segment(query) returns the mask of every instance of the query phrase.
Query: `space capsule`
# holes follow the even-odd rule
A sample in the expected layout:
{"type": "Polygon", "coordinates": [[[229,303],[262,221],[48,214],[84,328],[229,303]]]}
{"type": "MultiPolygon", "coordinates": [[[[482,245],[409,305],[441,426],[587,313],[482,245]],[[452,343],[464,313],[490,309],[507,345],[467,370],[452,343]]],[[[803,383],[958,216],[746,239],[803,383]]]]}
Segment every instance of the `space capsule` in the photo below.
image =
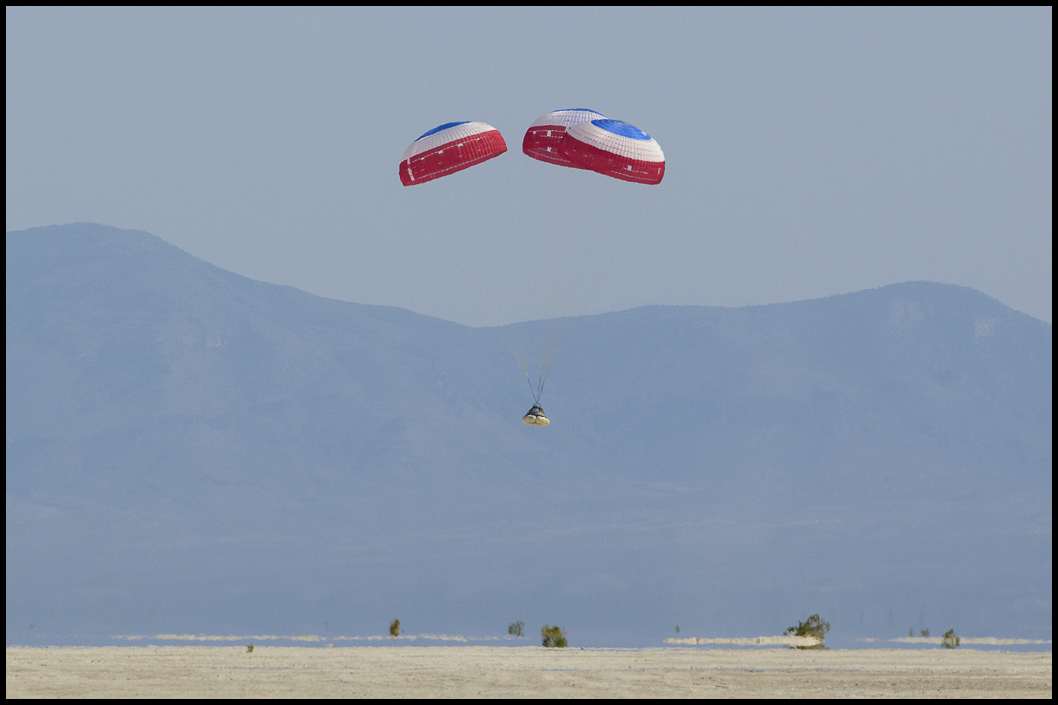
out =
{"type": "Polygon", "coordinates": [[[534,406],[523,416],[522,420],[526,425],[545,427],[549,425],[550,421],[546,416],[544,410],[538,404],[534,404],[534,406]]]}

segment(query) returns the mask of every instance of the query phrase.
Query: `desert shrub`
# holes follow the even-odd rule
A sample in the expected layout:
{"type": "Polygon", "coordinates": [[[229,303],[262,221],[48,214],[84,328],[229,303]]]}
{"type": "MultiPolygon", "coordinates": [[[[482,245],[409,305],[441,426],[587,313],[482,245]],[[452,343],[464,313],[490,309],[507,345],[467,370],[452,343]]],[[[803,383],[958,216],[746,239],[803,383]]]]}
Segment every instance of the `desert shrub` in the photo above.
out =
{"type": "Polygon", "coordinates": [[[524,622],[520,621],[517,621],[509,625],[508,634],[518,637],[522,637],[524,629],[524,622]]]}
{"type": "Polygon", "coordinates": [[[247,653],[252,653],[254,649],[254,647],[251,642],[247,647],[247,653]]]}
{"type": "Polygon", "coordinates": [[[390,624],[389,631],[391,638],[396,638],[400,633],[400,619],[396,619],[390,624]]]}
{"type": "Polygon", "coordinates": [[[921,630],[920,631],[920,637],[928,637],[930,636],[928,627],[927,629],[921,630]]]}
{"type": "Polygon", "coordinates": [[[817,614],[813,614],[804,622],[799,621],[797,626],[790,627],[787,631],[787,635],[815,637],[819,639],[819,644],[815,646],[800,646],[791,648],[806,649],[818,649],[825,648],[823,645],[823,640],[830,627],[829,623],[822,621],[821,617],[817,614]]]}
{"type": "Polygon", "coordinates": [[[943,635],[943,644],[945,648],[953,649],[959,646],[961,642],[960,638],[955,634],[954,629],[950,629],[943,635]]]}
{"type": "Polygon", "coordinates": [[[563,648],[568,645],[567,639],[565,638],[566,630],[556,626],[545,625],[541,631],[543,647],[552,647],[563,648]]]}

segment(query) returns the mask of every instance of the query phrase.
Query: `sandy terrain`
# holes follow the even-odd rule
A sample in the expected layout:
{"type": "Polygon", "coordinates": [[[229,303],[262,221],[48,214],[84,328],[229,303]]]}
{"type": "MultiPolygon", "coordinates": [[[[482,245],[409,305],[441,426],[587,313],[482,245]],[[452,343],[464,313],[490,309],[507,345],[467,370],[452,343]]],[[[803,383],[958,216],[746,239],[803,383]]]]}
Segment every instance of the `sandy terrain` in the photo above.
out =
{"type": "Polygon", "coordinates": [[[7,697],[672,697],[1052,697],[1051,654],[978,651],[968,649],[795,651],[787,649],[729,650],[679,647],[631,650],[482,646],[316,647],[257,647],[249,654],[244,646],[7,648],[7,697]]]}

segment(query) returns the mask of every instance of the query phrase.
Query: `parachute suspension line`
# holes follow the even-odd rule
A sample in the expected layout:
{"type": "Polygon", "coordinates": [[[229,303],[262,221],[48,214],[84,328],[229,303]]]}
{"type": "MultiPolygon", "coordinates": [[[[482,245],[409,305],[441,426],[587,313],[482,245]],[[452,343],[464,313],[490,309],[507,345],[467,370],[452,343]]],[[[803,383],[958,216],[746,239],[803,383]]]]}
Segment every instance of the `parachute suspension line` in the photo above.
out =
{"type": "Polygon", "coordinates": [[[551,366],[551,362],[550,341],[548,341],[546,351],[541,350],[541,360],[537,385],[533,385],[530,372],[530,362],[528,356],[519,355],[509,341],[505,337],[503,341],[509,352],[519,365],[525,375],[534,401],[534,405],[539,405],[543,390],[547,374],[551,366]]]}
{"type": "Polygon", "coordinates": [[[546,380],[550,367],[550,341],[548,341],[546,349],[542,353],[540,357],[540,367],[537,385],[534,394],[534,404],[539,405],[546,380]]]}
{"type": "Polygon", "coordinates": [[[530,356],[519,354],[509,340],[501,337],[508,351],[516,361],[526,377],[535,405],[539,405],[546,379],[552,364],[552,342],[549,337],[545,345],[539,350],[540,356],[540,363],[537,384],[533,385],[530,369],[530,356]]]}
{"type": "Polygon", "coordinates": [[[538,384],[534,396],[534,402],[538,405],[543,391],[547,376],[550,370],[552,363],[552,348],[551,331],[549,328],[545,348],[541,351],[540,360],[540,370],[538,380],[538,384]]]}
{"type": "Polygon", "coordinates": [[[511,344],[506,338],[502,338],[504,343],[512,357],[514,358],[529,380],[529,371],[528,360],[524,358],[515,351],[511,344]]]}
{"type": "Polygon", "coordinates": [[[539,400],[539,393],[534,390],[533,386],[529,377],[528,373],[526,373],[527,381],[534,399],[534,404],[538,404],[539,400]]]}

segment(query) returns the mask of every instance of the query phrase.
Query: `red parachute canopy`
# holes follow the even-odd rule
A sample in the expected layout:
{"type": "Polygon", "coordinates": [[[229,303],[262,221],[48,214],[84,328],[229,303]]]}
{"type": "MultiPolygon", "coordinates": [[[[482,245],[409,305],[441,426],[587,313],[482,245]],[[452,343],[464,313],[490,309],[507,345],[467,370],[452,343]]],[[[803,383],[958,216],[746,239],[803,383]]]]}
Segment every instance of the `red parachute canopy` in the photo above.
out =
{"type": "Polygon", "coordinates": [[[659,184],[663,178],[665,170],[665,158],[659,144],[648,134],[624,121],[603,118],[579,122],[567,130],[559,146],[561,153],[575,166],[626,181],[647,184],[659,184]]]}
{"type": "Polygon", "coordinates": [[[468,121],[443,124],[425,133],[411,144],[405,152],[399,167],[399,173],[402,184],[408,186],[427,182],[462,170],[498,156],[508,150],[506,144],[498,130],[487,123],[468,121]]]}
{"type": "Polygon", "coordinates": [[[538,160],[556,165],[577,168],[583,168],[571,162],[563,153],[560,148],[563,137],[569,128],[581,122],[604,118],[602,114],[588,109],[578,108],[553,111],[537,119],[528,129],[523,139],[522,150],[524,154],[538,160]]]}

